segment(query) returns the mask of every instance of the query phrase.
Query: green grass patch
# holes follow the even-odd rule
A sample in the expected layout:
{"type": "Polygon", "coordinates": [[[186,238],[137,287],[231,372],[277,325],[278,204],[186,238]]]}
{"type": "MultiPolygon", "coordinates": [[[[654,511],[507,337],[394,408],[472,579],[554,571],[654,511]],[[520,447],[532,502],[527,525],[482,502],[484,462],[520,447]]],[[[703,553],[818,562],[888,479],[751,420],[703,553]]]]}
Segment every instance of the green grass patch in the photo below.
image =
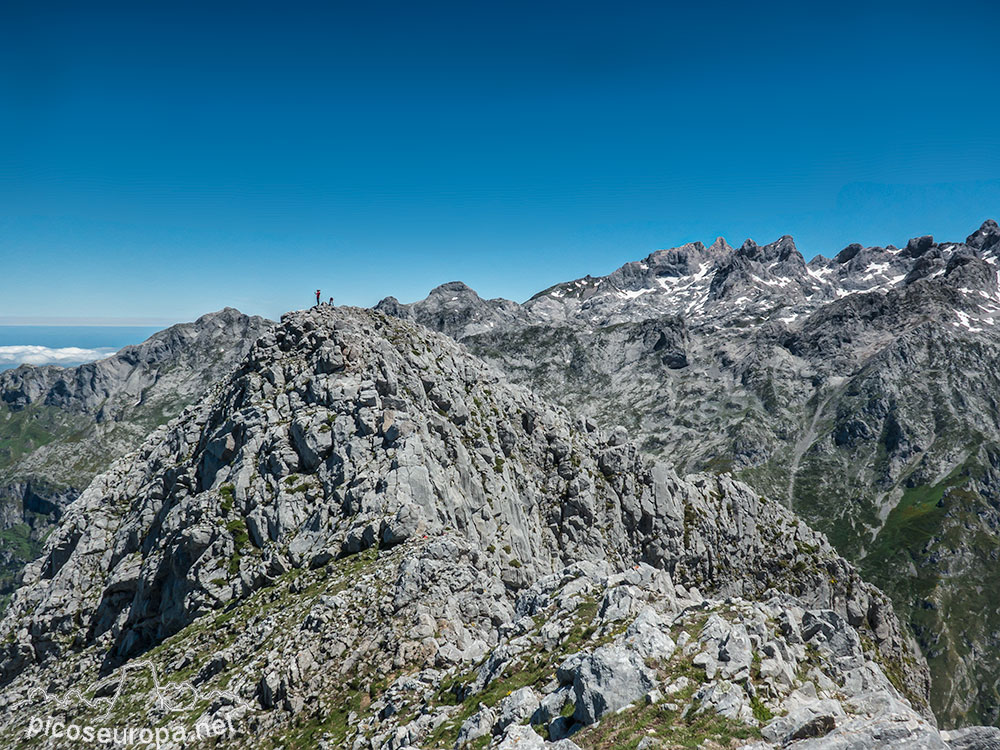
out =
{"type": "Polygon", "coordinates": [[[649,737],[660,740],[665,748],[680,748],[694,750],[703,746],[706,741],[710,740],[723,747],[730,747],[734,741],[759,738],[760,734],[758,729],[721,716],[712,711],[695,713],[696,705],[684,716],[662,704],[652,705],[640,705],[626,711],[602,717],[599,724],[583,729],[571,738],[584,750],[634,750],[644,738],[649,737]]]}
{"type": "Polygon", "coordinates": [[[0,530],[0,548],[7,550],[23,562],[28,562],[34,559],[40,550],[40,543],[31,539],[31,528],[23,522],[6,529],[0,530]]]}
{"type": "Polygon", "coordinates": [[[235,498],[235,487],[231,484],[224,484],[219,488],[219,492],[221,499],[221,508],[224,514],[228,514],[233,510],[235,498]]]}

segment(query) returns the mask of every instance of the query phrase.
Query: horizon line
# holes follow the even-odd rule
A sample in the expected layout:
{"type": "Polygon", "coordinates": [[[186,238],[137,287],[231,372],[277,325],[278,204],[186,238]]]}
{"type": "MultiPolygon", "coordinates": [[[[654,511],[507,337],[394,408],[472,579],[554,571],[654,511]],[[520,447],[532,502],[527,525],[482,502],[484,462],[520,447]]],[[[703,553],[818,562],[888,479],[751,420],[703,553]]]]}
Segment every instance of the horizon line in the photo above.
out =
{"type": "Polygon", "coordinates": [[[180,321],[166,318],[120,317],[83,317],[61,316],[0,316],[0,326],[29,326],[100,327],[143,327],[166,326],[174,325],[180,321]]]}

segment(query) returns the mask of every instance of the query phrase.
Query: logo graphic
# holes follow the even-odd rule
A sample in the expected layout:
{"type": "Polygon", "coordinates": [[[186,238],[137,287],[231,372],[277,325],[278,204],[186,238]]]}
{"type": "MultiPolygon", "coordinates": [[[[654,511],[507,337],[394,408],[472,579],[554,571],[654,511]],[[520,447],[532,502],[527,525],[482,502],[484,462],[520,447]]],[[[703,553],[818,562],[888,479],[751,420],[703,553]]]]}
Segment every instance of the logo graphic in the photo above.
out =
{"type": "Polygon", "coordinates": [[[25,732],[28,738],[45,737],[79,743],[83,746],[104,745],[122,747],[154,745],[158,748],[167,743],[183,743],[238,734],[234,722],[255,707],[240,696],[238,689],[248,677],[241,672],[233,689],[202,691],[190,681],[164,682],[152,661],[140,659],[125,664],[114,673],[98,680],[87,689],[71,689],[60,695],[52,695],[41,687],[32,688],[24,699],[9,706],[0,718],[0,731],[7,731],[26,723],[25,732]],[[147,702],[147,712],[158,716],[157,726],[122,725],[117,715],[127,709],[125,703],[132,705],[144,698],[147,702]],[[216,707],[211,717],[200,719],[191,727],[176,721],[163,723],[161,717],[182,714],[191,714],[206,706],[216,707]],[[82,710],[87,715],[86,724],[70,721],[67,716],[79,714],[82,710]]]}

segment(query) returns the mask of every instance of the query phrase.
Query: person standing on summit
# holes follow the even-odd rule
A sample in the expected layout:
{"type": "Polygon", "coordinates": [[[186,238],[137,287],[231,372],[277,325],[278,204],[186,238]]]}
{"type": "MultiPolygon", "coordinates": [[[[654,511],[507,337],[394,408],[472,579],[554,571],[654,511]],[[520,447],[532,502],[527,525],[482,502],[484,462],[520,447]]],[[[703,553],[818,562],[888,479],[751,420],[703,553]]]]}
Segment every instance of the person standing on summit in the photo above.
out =
{"type": "Polygon", "coordinates": [[[315,293],[316,297],[316,305],[317,307],[320,303],[321,290],[317,289],[315,293]]]}

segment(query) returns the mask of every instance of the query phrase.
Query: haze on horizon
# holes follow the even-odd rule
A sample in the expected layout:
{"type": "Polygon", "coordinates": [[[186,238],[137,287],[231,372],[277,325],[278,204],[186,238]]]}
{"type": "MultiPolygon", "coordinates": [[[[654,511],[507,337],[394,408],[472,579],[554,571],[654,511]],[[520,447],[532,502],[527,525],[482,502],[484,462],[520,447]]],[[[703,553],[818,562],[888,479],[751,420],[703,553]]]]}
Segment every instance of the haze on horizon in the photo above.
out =
{"type": "Polygon", "coordinates": [[[931,3],[839,4],[834,10],[779,3],[681,8],[652,3],[386,4],[365,8],[339,3],[213,3],[46,5],[17,2],[8,6],[0,92],[6,114],[0,121],[0,224],[4,246],[0,319],[10,322],[146,323],[186,320],[227,305],[274,318],[287,309],[306,306],[315,288],[343,303],[370,305],[388,294],[410,302],[442,282],[460,278],[482,294],[522,300],[555,282],[609,270],[661,248],[723,235],[733,244],[792,234],[804,256],[831,255],[850,242],[899,245],[918,233],[959,240],[989,217],[1000,218],[1000,157],[993,34],[1000,11],[988,3],[931,3]]]}

